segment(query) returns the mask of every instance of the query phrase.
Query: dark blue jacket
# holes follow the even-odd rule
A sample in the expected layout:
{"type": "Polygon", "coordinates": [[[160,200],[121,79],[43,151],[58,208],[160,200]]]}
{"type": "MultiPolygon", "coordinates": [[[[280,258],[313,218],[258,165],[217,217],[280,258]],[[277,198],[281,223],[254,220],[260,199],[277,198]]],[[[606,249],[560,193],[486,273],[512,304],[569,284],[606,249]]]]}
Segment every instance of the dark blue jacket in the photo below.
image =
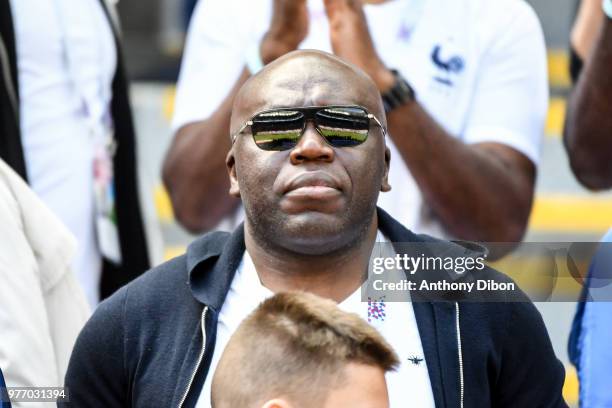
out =
{"type": "MultiPolygon", "coordinates": [[[[215,345],[217,318],[244,250],[244,233],[241,225],[233,234],[219,232],[209,233],[190,245],[186,254],[160,265],[126,286],[100,305],[79,336],[69,364],[65,385],[69,388],[72,405],[87,407],[161,407],[194,406],[205,381],[215,345]]],[[[566,407],[561,394],[564,378],[564,368],[555,356],[541,316],[526,296],[523,302],[489,303],[443,301],[414,303],[414,309],[433,391],[436,407],[566,407]]],[[[378,210],[379,227],[391,242],[430,242],[433,238],[413,234],[385,213],[378,210]]],[[[485,269],[483,278],[509,279],[490,269],[485,269]]]]}

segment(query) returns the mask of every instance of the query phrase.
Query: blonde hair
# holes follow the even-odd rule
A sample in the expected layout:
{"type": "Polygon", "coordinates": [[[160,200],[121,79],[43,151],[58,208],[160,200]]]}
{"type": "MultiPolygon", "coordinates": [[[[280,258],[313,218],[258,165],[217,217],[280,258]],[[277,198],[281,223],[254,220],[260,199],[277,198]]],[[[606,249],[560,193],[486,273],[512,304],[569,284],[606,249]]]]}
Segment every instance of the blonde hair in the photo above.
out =
{"type": "Polygon", "coordinates": [[[343,382],[343,369],[350,363],[358,363],[380,367],[384,372],[393,370],[400,364],[393,349],[374,328],[355,314],[342,311],[333,301],[303,292],[278,293],[266,300],[242,322],[226,346],[213,377],[212,388],[212,402],[214,408],[257,407],[270,399],[283,397],[301,406],[322,406],[329,391],[343,382]]]}

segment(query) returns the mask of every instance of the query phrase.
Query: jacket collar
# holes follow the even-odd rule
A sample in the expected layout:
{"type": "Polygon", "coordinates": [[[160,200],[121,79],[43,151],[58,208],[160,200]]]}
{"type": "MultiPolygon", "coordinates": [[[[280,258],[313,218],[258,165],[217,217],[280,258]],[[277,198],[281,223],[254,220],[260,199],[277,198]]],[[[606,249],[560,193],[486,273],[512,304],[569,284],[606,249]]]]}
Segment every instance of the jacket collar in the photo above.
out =
{"type": "Polygon", "coordinates": [[[186,256],[186,264],[192,293],[198,301],[208,306],[216,312],[220,311],[236,271],[241,261],[245,249],[244,238],[244,227],[242,223],[231,234],[219,231],[206,234],[189,245],[186,256]]]}
{"type": "Polygon", "coordinates": [[[378,228],[383,232],[390,242],[419,242],[423,241],[422,237],[418,236],[406,228],[381,208],[377,208],[378,228]]]}

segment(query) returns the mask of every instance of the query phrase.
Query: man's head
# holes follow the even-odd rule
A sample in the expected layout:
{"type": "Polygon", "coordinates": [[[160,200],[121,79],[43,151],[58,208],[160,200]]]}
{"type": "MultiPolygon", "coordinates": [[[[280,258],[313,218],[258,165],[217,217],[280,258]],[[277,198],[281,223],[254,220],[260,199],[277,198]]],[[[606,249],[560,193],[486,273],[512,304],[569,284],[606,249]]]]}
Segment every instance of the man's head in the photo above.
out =
{"type": "Polygon", "coordinates": [[[340,310],[334,302],[311,294],[294,292],[278,294],[262,303],[255,311],[242,322],[226,346],[213,377],[212,388],[212,403],[214,408],[289,408],[349,406],[353,407],[388,408],[388,398],[384,373],[398,366],[397,356],[377,331],[357,315],[340,310]]]}
{"type": "MultiPolygon", "coordinates": [[[[357,244],[372,223],[379,192],[390,190],[387,180],[390,156],[385,142],[383,129],[371,119],[367,139],[361,144],[351,147],[333,147],[322,137],[311,121],[306,121],[306,129],[294,148],[281,151],[265,151],[255,144],[250,126],[238,134],[227,159],[231,182],[231,194],[242,198],[247,217],[247,228],[262,243],[305,254],[327,254],[357,244]]],[[[295,51],[274,61],[244,84],[234,101],[230,130],[233,136],[257,113],[275,108],[340,105],[360,105],[386,125],[379,91],[366,74],[332,55],[318,51],[295,51]]]]}

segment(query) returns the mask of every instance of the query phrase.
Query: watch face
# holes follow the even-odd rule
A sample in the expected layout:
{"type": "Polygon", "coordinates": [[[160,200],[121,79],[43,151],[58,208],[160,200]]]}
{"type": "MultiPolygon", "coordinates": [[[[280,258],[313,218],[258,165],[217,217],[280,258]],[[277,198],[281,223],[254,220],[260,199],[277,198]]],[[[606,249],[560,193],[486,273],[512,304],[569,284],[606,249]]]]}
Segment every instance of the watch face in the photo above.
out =
{"type": "Polygon", "coordinates": [[[392,88],[388,91],[381,95],[384,104],[385,110],[387,113],[400,106],[406,104],[415,100],[415,92],[406,80],[401,75],[397,70],[391,70],[396,80],[392,88]]]}

